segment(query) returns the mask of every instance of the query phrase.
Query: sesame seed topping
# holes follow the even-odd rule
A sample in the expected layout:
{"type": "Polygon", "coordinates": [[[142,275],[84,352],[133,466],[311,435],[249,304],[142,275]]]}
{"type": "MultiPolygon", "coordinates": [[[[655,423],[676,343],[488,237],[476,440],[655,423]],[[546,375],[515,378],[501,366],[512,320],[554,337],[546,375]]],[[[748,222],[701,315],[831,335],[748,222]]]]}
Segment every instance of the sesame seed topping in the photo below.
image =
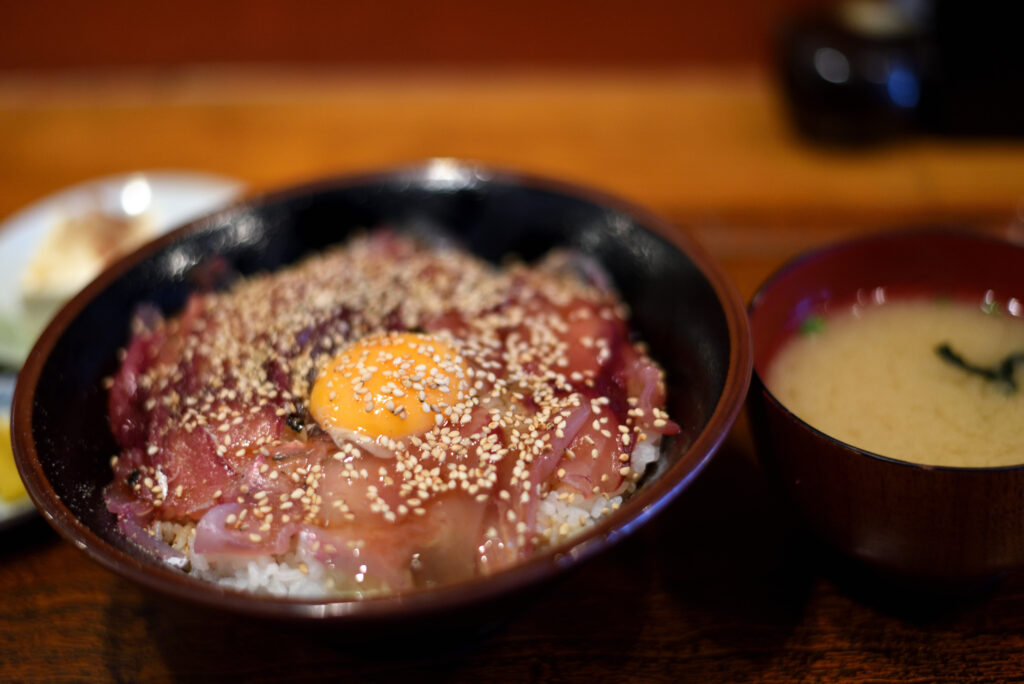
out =
{"type": "MultiPolygon", "coordinates": [[[[627,496],[639,475],[630,469],[630,445],[657,438],[669,419],[656,408],[649,419],[620,386],[599,390],[635,353],[624,323],[624,310],[609,292],[585,283],[569,261],[552,260],[533,270],[517,263],[501,269],[459,253],[437,252],[394,237],[384,250],[372,235],[275,274],[245,278],[226,292],[195,295],[182,319],[137,324],[137,336],[158,330],[178,344],[181,362],[153,363],[139,374],[140,396],[154,422],[146,462],[163,463],[171,444],[199,444],[216,466],[217,482],[239,508],[224,520],[255,544],[279,539],[284,526],[294,522],[348,534],[377,534],[376,525],[401,529],[410,516],[446,516],[443,502],[457,496],[482,508],[494,504],[503,520],[488,530],[489,537],[508,547],[509,560],[485,554],[478,561],[494,570],[555,535],[567,537],[577,526],[539,519],[544,500],[579,502],[589,513],[618,507],[613,497],[627,496]],[[314,382],[329,368],[336,374],[325,396],[330,403],[350,401],[355,423],[329,424],[316,414],[309,398],[314,382]],[[424,427],[411,433],[378,434],[361,431],[367,415],[379,411],[401,425],[423,420],[424,427]],[[355,342],[386,334],[403,335],[410,346],[377,353],[365,348],[342,364],[355,342]],[[601,473],[619,465],[625,481],[601,473]],[[582,355],[590,360],[579,368],[574,359],[582,355]]],[[[151,470],[141,470],[135,490],[162,507],[169,487],[151,470]]],[[[174,508],[192,503],[181,498],[202,497],[201,506],[222,503],[220,489],[208,501],[205,487],[176,485],[174,508]]],[[[330,583],[363,582],[374,573],[372,562],[345,580],[329,572],[330,583]]],[[[312,570],[301,561],[297,566],[306,575],[312,570]]]]}

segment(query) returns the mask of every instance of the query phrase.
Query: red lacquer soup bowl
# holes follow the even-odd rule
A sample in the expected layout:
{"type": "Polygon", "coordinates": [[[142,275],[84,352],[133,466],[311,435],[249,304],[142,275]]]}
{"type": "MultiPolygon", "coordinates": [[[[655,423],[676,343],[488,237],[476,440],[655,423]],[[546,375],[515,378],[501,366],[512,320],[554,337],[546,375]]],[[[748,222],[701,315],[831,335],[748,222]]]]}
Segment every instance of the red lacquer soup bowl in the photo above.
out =
{"type": "Polygon", "coordinates": [[[804,517],[810,529],[829,544],[855,560],[891,576],[942,586],[985,580],[1024,565],[1024,465],[989,468],[927,466],[903,461],[848,445],[816,429],[790,412],[765,385],[766,374],[778,352],[807,320],[848,309],[853,303],[926,296],[971,301],[1000,308],[1008,315],[1019,315],[1024,298],[1024,247],[968,233],[930,230],[876,235],[811,252],[784,266],[759,289],[748,309],[754,343],[754,373],[748,405],[760,460],[804,517]]]}

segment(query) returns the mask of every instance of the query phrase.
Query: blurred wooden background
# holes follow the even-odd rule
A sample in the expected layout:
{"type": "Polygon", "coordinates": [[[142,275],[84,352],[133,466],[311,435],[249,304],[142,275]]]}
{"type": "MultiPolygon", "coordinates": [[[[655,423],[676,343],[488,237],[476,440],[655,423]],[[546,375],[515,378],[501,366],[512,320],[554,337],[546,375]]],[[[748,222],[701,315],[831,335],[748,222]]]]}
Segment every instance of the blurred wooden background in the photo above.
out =
{"type": "Polygon", "coordinates": [[[910,138],[870,149],[846,150],[810,146],[794,132],[777,85],[772,47],[781,26],[798,13],[833,5],[829,0],[634,0],[471,2],[467,0],[344,2],[309,0],[182,0],[172,3],[56,0],[18,3],[0,0],[0,220],[37,198],[77,181],[138,168],[193,168],[240,178],[256,191],[338,173],[390,166],[434,156],[463,157],[601,187],[649,206],[695,234],[715,256],[737,269],[749,261],[758,267],[732,273],[746,296],[766,272],[765,251],[777,258],[853,233],[910,224],[981,226],[1017,240],[1024,234],[1024,142],[993,139],[965,141],[910,138]]]}
{"type": "Polygon", "coordinates": [[[73,67],[146,67],[211,62],[309,64],[382,67],[426,66],[613,67],[672,67],[695,64],[763,63],[770,59],[773,34],[784,18],[807,6],[827,4],[821,0],[633,0],[555,0],[515,0],[508,2],[461,0],[382,0],[375,2],[312,0],[179,0],[168,4],[127,0],[13,2],[4,0],[0,17],[0,69],[59,69],[73,67]]]}

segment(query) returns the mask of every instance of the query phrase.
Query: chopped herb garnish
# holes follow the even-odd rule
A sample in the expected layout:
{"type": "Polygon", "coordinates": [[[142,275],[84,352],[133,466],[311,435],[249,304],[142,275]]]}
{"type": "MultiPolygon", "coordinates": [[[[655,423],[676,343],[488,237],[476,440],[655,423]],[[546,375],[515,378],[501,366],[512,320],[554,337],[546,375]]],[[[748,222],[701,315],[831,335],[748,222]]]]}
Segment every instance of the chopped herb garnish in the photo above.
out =
{"type": "Polygon", "coordinates": [[[819,334],[824,331],[826,323],[824,317],[817,315],[812,315],[805,318],[800,324],[799,329],[801,334],[806,335],[810,335],[819,334]]]}
{"type": "Polygon", "coordinates": [[[1011,353],[996,366],[989,368],[973,364],[965,360],[961,355],[954,351],[948,343],[942,343],[936,349],[936,353],[945,361],[969,373],[977,375],[987,380],[1002,385],[1007,394],[1015,393],[1019,389],[1014,376],[1015,364],[1024,362],[1024,352],[1011,353]]]}

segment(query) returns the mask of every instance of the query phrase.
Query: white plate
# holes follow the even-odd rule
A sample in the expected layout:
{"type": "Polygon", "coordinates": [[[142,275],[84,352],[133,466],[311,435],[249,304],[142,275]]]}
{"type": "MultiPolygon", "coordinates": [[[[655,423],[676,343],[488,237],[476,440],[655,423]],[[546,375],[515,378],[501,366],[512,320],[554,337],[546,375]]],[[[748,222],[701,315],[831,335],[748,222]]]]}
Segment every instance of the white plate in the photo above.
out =
{"type": "Polygon", "coordinates": [[[99,210],[112,215],[135,215],[144,210],[158,235],[219,208],[241,194],[244,185],[236,180],[208,174],[182,171],[143,171],[92,180],[61,190],[15,213],[0,225],[0,366],[19,367],[49,318],[50,312],[36,315],[22,307],[20,284],[24,270],[49,232],[58,221],[85,211],[99,210]]]}

